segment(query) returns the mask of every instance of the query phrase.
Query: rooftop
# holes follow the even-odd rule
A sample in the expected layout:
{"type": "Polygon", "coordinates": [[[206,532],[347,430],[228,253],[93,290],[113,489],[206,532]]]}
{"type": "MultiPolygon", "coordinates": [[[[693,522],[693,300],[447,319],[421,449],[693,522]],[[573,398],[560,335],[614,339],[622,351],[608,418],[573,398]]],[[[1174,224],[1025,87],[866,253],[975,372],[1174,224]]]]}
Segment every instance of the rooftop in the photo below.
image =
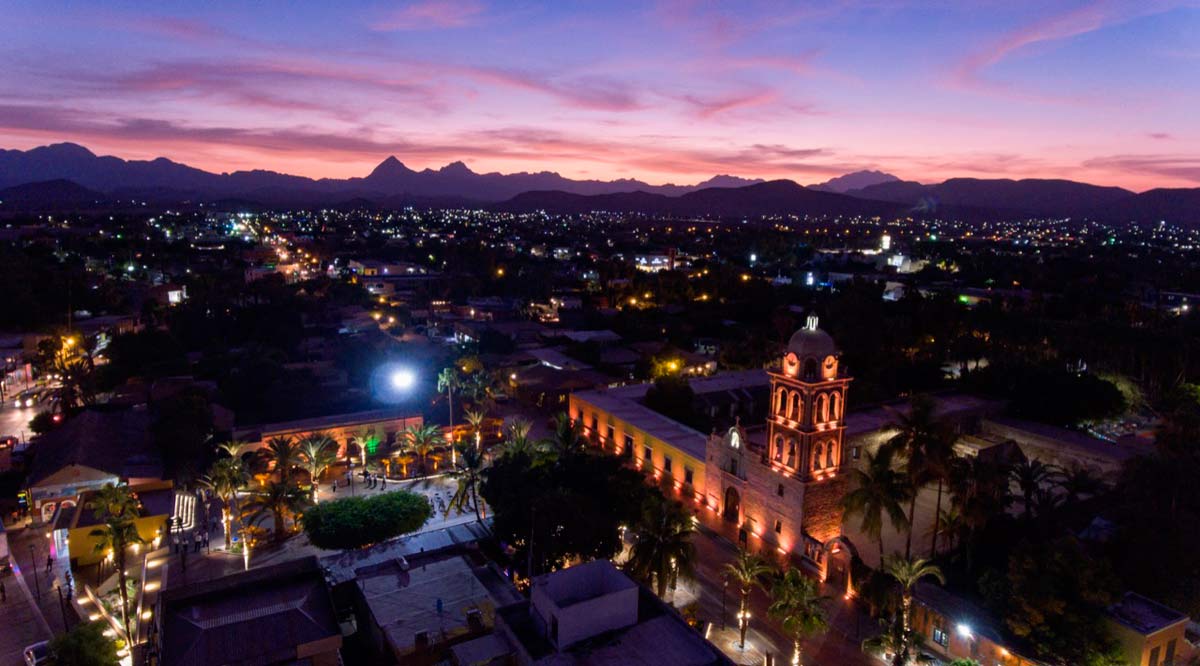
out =
{"type": "Polygon", "coordinates": [[[67,466],[80,465],[124,477],[157,477],[161,475],[161,460],[154,448],[150,434],[150,413],[143,405],[135,408],[108,411],[89,409],[67,420],[63,425],[39,438],[31,448],[34,458],[29,479],[31,487],[67,466]]]}
{"type": "Polygon", "coordinates": [[[1121,600],[1107,609],[1108,616],[1118,623],[1143,635],[1149,635],[1180,623],[1186,623],[1190,620],[1187,615],[1134,592],[1127,592],[1121,600]]]}
{"type": "Polygon", "coordinates": [[[332,638],[340,639],[340,631],[330,596],[315,558],[311,557],[236,574],[190,586],[163,591],[160,596],[162,631],[161,638],[162,662],[178,666],[206,666],[212,664],[250,664],[297,663],[297,647],[332,638]]]}

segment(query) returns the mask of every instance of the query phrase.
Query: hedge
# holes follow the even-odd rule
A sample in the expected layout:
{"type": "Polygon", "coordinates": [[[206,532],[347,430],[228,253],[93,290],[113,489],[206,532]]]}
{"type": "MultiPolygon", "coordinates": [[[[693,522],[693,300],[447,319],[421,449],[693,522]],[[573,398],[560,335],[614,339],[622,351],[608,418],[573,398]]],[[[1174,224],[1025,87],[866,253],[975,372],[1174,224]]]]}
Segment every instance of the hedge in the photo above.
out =
{"type": "Polygon", "coordinates": [[[360,548],[417,530],[424,525],[433,512],[424,496],[405,491],[398,491],[367,497],[351,497],[325,502],[307,509],[302,516],[303,527],[312,544],[323,549],[347,549],[360,548]]]}

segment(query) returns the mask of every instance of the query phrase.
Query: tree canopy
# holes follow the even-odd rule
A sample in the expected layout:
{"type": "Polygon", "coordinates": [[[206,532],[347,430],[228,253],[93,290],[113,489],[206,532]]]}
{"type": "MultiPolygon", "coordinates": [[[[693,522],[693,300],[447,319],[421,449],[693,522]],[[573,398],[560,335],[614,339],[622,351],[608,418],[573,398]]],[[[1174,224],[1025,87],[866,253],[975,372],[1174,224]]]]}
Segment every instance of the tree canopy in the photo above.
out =
{"type": "Polygon", "coordinates": [[[424,497],[407,491],[396,491],[368,497],[349,497],[323,503],[307,509],[302,517],[302,524],[307,535],[313,545],[325,549],[349,549],[367,546],[414,531],[422,527],[432,514],[432,509],[424,497]]]}

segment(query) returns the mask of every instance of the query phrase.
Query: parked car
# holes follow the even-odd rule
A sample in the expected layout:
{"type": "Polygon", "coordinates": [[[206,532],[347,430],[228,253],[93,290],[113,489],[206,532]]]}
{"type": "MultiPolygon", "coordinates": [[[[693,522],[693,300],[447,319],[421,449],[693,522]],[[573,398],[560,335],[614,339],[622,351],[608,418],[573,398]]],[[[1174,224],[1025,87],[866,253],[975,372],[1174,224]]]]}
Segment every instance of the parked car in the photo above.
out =
{"type": "Polygon", "coordinates": [[[48,641],[41,641],[25,648],[23,653],[26,666],[43,666],[51,663],[51,659],[50,646],[48,641]]]}

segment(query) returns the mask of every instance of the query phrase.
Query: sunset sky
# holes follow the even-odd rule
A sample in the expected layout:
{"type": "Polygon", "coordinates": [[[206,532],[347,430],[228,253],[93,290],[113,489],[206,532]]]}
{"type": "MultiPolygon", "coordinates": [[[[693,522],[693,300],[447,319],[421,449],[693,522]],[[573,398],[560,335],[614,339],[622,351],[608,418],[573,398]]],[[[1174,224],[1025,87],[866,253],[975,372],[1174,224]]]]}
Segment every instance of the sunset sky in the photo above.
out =
{"type": "Polygon", "coordinates": [[[654,183],[699,181],[718,173],[813,182],[868,167],[927,182],[952,177],[1059,177],[1143,189],[1160,186],[1200,187],[1200,1],[1067,2],[878,0],[798,3],[727,3],[510,2],[421,0],[416,2],[74,3],[0,1],[0,148],[25,148],[61,141],[79,142],[98,153],[140,159],[162,156],[214,171],[260,168],[318,177],[363,175],[390,154],[416,169],[462,160],[476,171],[556,171],[575,178],[635,177],[654,183]]]}

